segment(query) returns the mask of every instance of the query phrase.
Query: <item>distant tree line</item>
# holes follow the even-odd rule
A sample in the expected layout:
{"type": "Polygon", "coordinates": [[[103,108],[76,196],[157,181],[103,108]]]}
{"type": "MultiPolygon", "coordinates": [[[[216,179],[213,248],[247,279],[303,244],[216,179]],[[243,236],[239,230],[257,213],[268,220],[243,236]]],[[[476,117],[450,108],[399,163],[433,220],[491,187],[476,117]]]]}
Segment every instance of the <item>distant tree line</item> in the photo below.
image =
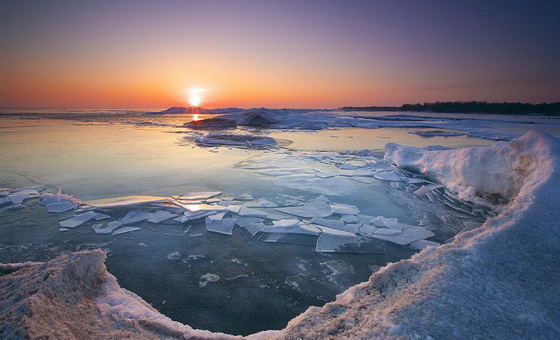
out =
{"type": "Polygon", "coordinates": [[[339,108],[348,111],[406,111],[425,112],[448,113],[481,113],[504,114],[535,114],[560,115],[560,102],[535,104],[525,103],[510,103],[506,102],[500,103],[490,103],[483,101],[479,101],[461,102],[457,101],[453,102],[438,102],[433,103],[415,104],[405,104],[399,107],[393,106],[382,106],[356,107],[348,106],[339,108]]]}

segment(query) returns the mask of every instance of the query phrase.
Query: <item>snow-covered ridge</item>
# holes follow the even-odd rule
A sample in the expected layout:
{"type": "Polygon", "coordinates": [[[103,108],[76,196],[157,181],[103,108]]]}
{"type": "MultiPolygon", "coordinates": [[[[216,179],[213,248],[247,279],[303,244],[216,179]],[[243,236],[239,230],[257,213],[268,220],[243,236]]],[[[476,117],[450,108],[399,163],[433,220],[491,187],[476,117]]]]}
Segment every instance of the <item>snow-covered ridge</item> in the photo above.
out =
{"type": "MultiPolygon", "coordinates": [[[[453,243],[437,247],[429,247],[410,259],[389,265],[372,275],[368,281],[353,287],[338,296],[337,300],[322,307],[312,307],[289,323],[285,330],[262,332],[248,337],[265,339],[392,338],[560,338],[560,299],[556,289],[560,286],[560,274],[556,267],[560,260],[560,213],[556,207],[560,197],[560,141],[544,133],[533,131],[508,143],[499,143],[489,148],[476,148],[453,150],[422,150],[389,145],[387,158],[402,166],[412,167],[429,174],[464,195],[474,192],[499,193],[516,196],[500,215],[487,221],[482,227],[458,235],[453,243]],[[495,178],[490,181],[478,177],[495,178]]],[[[0,291],[9,293],[0,295],[0,338],[52,336],[59,338],[91,338],[94,333],[100,338],[232,338],[227,335],[195,330],[165,317],[136,295],[119,287],[115,278],[106,272],[101,250],[63,255],[44,264],[29,264],[11,274],[0,277],[0,291]]]]}
{"type": "Polygon", "coordinates": [[[508,197],[515,197],[523,185],[524,179],[536,166],[534,150],[542,141],[535,137],[529,140],[529,134],[509,142],[499,142],[489,147],[473,147],[460,149],[422,148],[408,147],[392,143],[388,143],[385,148],[385,159],[394,163],[399,167],[420,172],[436,179],[445,185],[462,199],[472,201],[477,201],[484,197],[488,198],[497,195],[508,197]]]}

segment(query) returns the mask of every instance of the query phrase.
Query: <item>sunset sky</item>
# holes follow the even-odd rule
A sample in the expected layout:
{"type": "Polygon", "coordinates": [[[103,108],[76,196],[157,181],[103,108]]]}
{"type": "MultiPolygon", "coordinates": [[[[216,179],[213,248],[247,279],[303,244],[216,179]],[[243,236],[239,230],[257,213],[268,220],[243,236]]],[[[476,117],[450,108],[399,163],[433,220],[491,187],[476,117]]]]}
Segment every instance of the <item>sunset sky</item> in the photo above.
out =
{"type": "Polygon", "coordinates": [[[331,108],[348,105],[392,105],[441,100],[473,100],[539,102],[560,101],[560,1],[374,1],[231,0],[163,1],[120,0],[106,1],[52,1],[2,0],[0,4],[0,108],[163,108],[176,105],[188,106],[187,92],[193,87],[206,88],[202,105],[206,107],[262,107],[331,108]]]}

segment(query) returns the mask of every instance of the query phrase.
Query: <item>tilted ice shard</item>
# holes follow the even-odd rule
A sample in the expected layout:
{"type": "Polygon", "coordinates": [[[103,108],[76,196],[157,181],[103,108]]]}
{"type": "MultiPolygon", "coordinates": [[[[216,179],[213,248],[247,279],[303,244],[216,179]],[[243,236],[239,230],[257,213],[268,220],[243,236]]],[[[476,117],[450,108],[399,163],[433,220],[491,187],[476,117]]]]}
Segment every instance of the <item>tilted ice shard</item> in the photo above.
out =
{"type": "Polygon", "coordinates": [[[60,201],[62,202],[58,202],[50,203],[45,205],[46,208],[49,213],[60,213],[64,212],[77,208],[78,204],[77,203],[73,203],[66,201],[60,201]]]}
{"type": "Polygon", "coordinates": [[[135,227],[124,227],[122,228],[117,230],[112,233],[112,235],[117,235],[125,233],[134,231],[141,230],[141,228],[135,227]]]}
{"type": "Polygon", "coordinates": [[[118,197],[96,200],[82,202],[85,204],[99,208],[113,208],[131,206],[135,205],[144,204],[164,202],[169,202],[172,200],[168,197],[150,196],[121,196],[123,197],[118,197]]]}
{"type": "Polygon", "coordinates": [[[240,226],[240,230],[242,230],[242,233],[244,237],[248,240],[249,240],[254,236],[262,229],[265,227],[264,223],[260,222],[256,222],[256,223],[249,224],[242,226],[240,226]]]}
{"type": "Polygon", "coordinates": [[[254,199],[250,193],[246,193],[234,197],[234,200],[243,201],[250,201],[254,199]]]}
{"type": "Polygon", "coordinates": [[[221,192],[215,191],[217,192],[198,192],[181,195],[179,198],[181,200],[203,200],[211,198],[222,194],[222,192],[221,192]]]}
{"type": "Polygon", "coordinates": [[[158,223],[177,217],[178,215],[167,211],[165,210],[157,210],[152,216],[148,218],[148,222],[154,223],[158,223]]]}
{"type": "Polygon", "coordinates": [[[395,173],[392,171],[389,171],[385,172],[374,173],[374,178],[384,181],[404,181],[407,179],[403,176],[400,176],[395,173]]]}
{"type": "Polygon", "coordinates": [[[94,218],[96,221],[101,220],[107,219],[111,218],[111,216],[101,213],[96,213],[96,216],[95,214],[94,218]]]}
{"type": "Polygon", "coordinates": [[[419,250],[423,249],[430,246],[439,246],[440,244],[436,242],[425,240],[421,240],[410,243],[409,245],[412,249],[419,250]]]}
{"type": "Polygon", "coordinates": [[[278,207],[278,205],[264,198],[261,198],[261,199],[254,201],[248,202],[243,204],[243,206],[251,208],[273,208],[278,207]]]}
{"type": "Polygon", "coordinates": [[[358,218],[354,215],[342,215],[341,220],[347,223],[354,223],[358,222],[358,218]]]}
{"type": "Polygon", "coordinates": [[[93,230],[98,234],[108,234],[114,231],[114,230],[122,225],[122,222],[118,221],[112,221],[105,224],[97,224],[92,226],[93,230]]]}
{"type": "Polygon", "coordinates": [[[212,219],[215,215],[206,218],[205,223],[206,221],[206,227],[207,231],[209,231],[229,235],[233,235],[233,229],[236,223],[237,218],[212,219]]]}
{"type": "Polygon", "coordinates": [[[28,198],[29,194],[28,192],[21,192],[13,194],[8,195],[8,196],[10,200],[13,204],[19,204],[23,202],[24,200],[28,198]]]}
{"type": "Polygon", "coordinates": [[[321,226],[318,228],[322,231],[317,240],[316,247],[317,252],[345,252],[345,247],[349,247],[351,245],[358,245],[366,241],[364,237],[361,237],[349,232],[337,230],[330,228],[321,226]]]}
{"type": "Polygon", "coordinates": [[[60,222],[60,226],[62,227],[69,228],[74,228],[95,218],[96,214],[95,212],[91,211],[87,212],[79,215],[77,215],[71,218],[60,222]]]}
{"type": "Polygon", "coordinates": [[[334,214],[335,213],[343,215],[356,215],[360,212],[359,208],[353,205],[344,204],[338,203],[331,203],[331,207],[334,214]]]}
{"type": "Polygon", "coordinates": [[[296,219],[280,219],[282,220],[273,221],[273,225],[277,227],[294,227],[299,225],[300,224],[300,220],[296,219]]]}
{"type": "Polygon", "coordinates": [[[148,212],[140,210],[133,210],[135,211],[130,211],[122,220],[123,225],[131,224],[140,222],[148,219],[153,216],[153,213],[148,212]]]}
{"type": "Polygon", "coordinates": [[[305,203],[302,206],[292,207],[276,208],[275,210],[296,216],[309,218],[316,217],[326,217],[332,215],[332,209],[330,203],[331,202],[322,195],[305,203]]]}
{"type": "MultiPolygon", "coordinates": [[[[372,238],[383,240],[401,245],[407,245],[413,242],[435,236],[434,233],[422,227],[413,227],[405,229],[398,233],[393,235],[386,235],[378,233],[379,229],[371,226],[363,226],[359,231],[360,235],[366,236],[372,238]]],[[[385,231],[384,233],[389,233],[391,232],[385,231]]]]}
{"type": "Polygon", "coordinates": [[[339,220],[329,219],[319,217],[315,217],[311,219],[311,223],[317,224],[323,226],[339,230],[343,230],[344,226],[345,225],[343,221],[339,220]]]}
{"type": "Polygon", "coordinates": [[[262,211],[250,208],[244,207],[242,207],[239,212],[238,214],[241,216],[260,217],[264,217],[265,219],[268,215],[267,213],[262,211]]]}

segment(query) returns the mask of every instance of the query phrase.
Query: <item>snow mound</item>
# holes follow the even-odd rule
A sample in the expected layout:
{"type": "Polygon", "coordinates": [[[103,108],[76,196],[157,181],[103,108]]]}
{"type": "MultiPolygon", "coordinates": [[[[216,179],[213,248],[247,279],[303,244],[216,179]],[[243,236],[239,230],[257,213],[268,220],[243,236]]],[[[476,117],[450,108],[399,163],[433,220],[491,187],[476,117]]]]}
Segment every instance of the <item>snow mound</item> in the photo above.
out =
{"type": "Polygon", "coordinates": [[[104,264],[105,254],[100,249],[63,255],[45,263],[26,263],[20,266],[13,265],[1,267],[16,271],[0,277],[0,339],[36,339],[40,338],[65,339],[179,339],[189,338],[210,339],[230,339],[234,337],[218,333],[194,330],[190,327],[173,321],[161,314],[136,295],[124,289],[120,288],[115,278],[107,272],[104,264]]]}
{"type": "Polygon", "coordinates": [[[536,166],[535,152],[545,147],[545,137],[538,133],[532,132],[508,142],[498,142],[489,147],[474,147],[458,149],[439,150],[432,148],[420,148],[404,146],[392,143],[388,143],[385,148],[385,159],[404,169],[420,172],[441,182],[462,199],[470,201],[481,201],[481,197],[490,203],[502,202],[514,197],[518,194],[527,176],[536,166]]]}

